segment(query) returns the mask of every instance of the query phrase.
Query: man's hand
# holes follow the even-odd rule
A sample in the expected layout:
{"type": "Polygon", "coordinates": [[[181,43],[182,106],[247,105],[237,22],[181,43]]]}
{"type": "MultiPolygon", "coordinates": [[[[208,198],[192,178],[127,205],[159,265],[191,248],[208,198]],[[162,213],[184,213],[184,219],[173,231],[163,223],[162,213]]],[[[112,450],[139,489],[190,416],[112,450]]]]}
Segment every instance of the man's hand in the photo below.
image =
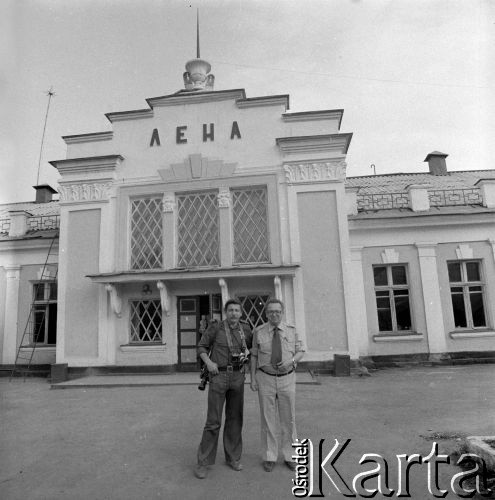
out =
{"type": "Polygon", "coordinates": [[[283,362],[282,361],[277,364],[277,368],[282,371],[290,371],[294,367],[292,359],[288,359],[290,360],[283,362]]]}
{"type": "Polygon", "coordinates": [[[207,364],[207,368],[209,372],[211,375],[215,375],[219,373],[218,366],[215,362],[209,361],[207,364]]]}
{"type": "Polygon", "coordinates": [[[257,391],[258,389],[258,385],[257,381],[253,378],[251,380],[250,386],[252,391],[257,391]]]}

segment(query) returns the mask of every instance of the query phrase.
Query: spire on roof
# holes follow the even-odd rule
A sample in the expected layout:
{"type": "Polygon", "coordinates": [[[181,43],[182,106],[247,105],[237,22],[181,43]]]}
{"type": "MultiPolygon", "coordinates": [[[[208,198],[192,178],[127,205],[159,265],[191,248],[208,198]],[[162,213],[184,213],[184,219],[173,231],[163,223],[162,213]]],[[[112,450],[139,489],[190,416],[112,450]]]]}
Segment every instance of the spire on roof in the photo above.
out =
{"type": "Polygon", "coordinates": [[[211,66],[208,62],[200,58],[200,47],[199,24],[199,8],[197,14],[197,58],[191,60],[186,63],[186,72],[184,72],[183,76],[185,88],[188,91],[209,90],[213,90],[215,76],[210,74],[211,66]]]}

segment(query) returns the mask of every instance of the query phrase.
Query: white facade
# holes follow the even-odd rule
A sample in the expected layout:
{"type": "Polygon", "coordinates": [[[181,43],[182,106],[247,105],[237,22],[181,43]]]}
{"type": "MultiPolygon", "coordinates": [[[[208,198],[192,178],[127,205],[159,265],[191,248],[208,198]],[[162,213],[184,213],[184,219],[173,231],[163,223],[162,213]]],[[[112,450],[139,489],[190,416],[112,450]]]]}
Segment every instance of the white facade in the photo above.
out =
{"type": "MultiPolygon", "coordinates": [[[[337,354],[349,354],[352,359],[371,360],[389,356],[416,356],[436,359],[477,352],[492,356],[495,349],[495,211],[493,200],[495,172],[410,174],[407,184],[401,176],[381,176],[347,179],[345,158],[352,134],[339,132],[343,110],[289,113],[287,95],[247,99],[244,90],[192,90],[147,100],[148,109],[107,114],[114,131],[65,137],[68,158],[51,163],[60,171],[60,235],[50,263],[58,263],[57,345],[42,345],[36,363],[66,363],[71,367],[108,366],[168,366],[186,370],[196,367],[195,347],[205,320],[220,319],[222,302],[233,296],[243,301],[246,321],[256,324],[263,319],[263,303],[271,296],[285,301],[287,321],[294,324],[307,345],[306,362],[325,365],[337,354]],[[445,192],[469,190],[469,200],[447,199],[445,192]]],[[[0,342],[2,365],[13,364],[29,312],[36,269],[43,265],[50,237],[36,239],[14,222],[0,241],[0,342]]],[[[445,162],[445,155],[434,152],[433,159],[445,162]]]]}

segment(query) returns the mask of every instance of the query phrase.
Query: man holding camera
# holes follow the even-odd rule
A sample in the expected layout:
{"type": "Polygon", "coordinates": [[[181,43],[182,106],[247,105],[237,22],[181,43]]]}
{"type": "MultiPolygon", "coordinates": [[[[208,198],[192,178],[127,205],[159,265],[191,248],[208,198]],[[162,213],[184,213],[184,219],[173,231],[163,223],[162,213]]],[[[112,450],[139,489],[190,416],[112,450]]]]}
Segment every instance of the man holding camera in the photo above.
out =
{"type": "Polygon", "coordinates": [[[225,402],[225,421],[223,435],[224,452],[227,464],[235,471],[243,470],[240,461],[242,450],[242,436],[245,371],[252,342],[252,333],[250,327],[240,322],[242,311],[240,302],[234,299],[229,299],[224,306],[226,319],[218,323],[211,324],[204,333],[198,345],[198,354],[207,367],[209,375],[209,385],[207,417],[197,455],[197,464],[194,470],[195,476],[203,480],[208,474],[208,466],[215,463],[219,433],[222,420],[223,407],[225,402]]]}
{"type": "Polygon", "coordinates": [[[272,472],[278,457],[277,431],[279,424],[281,431],[281,448],[285,463],[289,469],[296,470],[296,463],[292,460],[293,450],[292,444],[296,441],[295,410],[296,364],[304,356],[304,348],[293,326],[288,325],[282,321],[284,309],[283,303],[277,299],[271,299],[266,302],[265,310],[268,322],[256,328],[254,332],[251,354],[251,390],[258,391],[261,417],[261,437],[263,452],[263,469],[268,472],[272,472]],[[277,423],[277,412],[280,424],[277,423]]]}

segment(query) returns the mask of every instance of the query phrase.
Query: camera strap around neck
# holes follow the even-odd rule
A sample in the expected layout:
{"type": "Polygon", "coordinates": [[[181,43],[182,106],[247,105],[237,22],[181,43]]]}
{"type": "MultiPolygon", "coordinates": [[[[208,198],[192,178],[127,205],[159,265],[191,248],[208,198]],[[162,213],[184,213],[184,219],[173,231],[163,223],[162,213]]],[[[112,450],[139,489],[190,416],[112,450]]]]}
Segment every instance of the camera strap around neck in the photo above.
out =
{"type": "MultiPolygon", "coordinates": [[[[232,353],[233,352],[232,333],[229,325],[227,320],[224,320],[224,326],[226,333],[227,342],[229,349],[230,353],[232,353]]],[[[239,332],[241,340],[242,348],[243,352],[247,351],[247,347],[243,330],[241,325],[239,323],[239,332]]]]}

